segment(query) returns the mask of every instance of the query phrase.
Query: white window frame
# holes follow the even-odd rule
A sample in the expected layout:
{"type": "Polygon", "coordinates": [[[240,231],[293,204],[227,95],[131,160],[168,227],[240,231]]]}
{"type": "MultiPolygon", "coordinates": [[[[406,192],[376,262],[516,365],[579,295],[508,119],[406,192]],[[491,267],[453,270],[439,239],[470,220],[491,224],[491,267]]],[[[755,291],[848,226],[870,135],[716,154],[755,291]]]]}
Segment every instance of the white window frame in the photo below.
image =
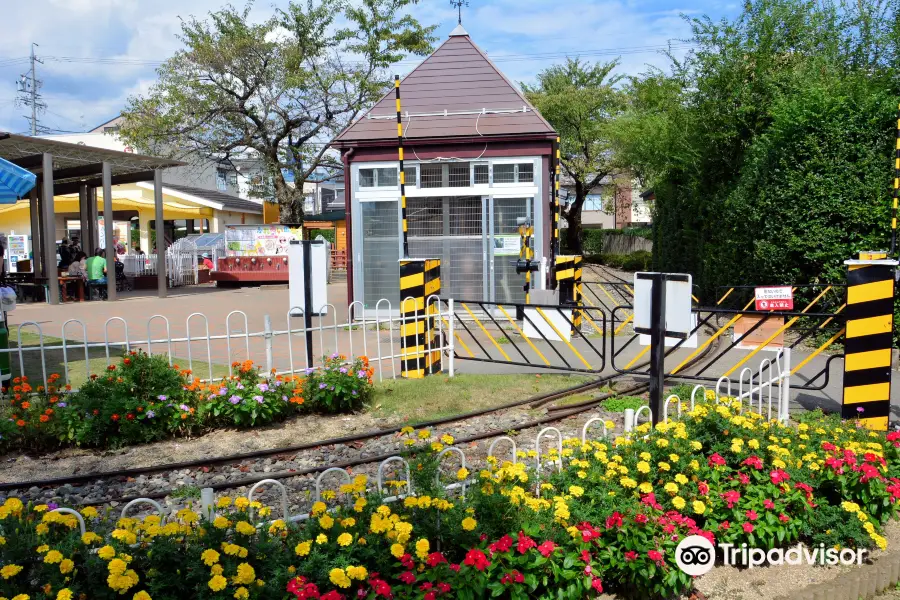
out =
{"type": "Polygon", "coordinates": [[[399,162],[391,163],[368,163],[360,164],[356,171],[354,181],[358,190],[365,191],[399,190],[399,162]],[[397,185],[381,186],[377,185],[378,181],[377,171],[380,169],[394,169],[397,175],[397,185]],[[360,171],[365,169],[372,169],[376,185],[372,186],[363,186],[361,182],[361,175],[360,171]]]}
{"type": "Polygon", "coordinates": [[[491,188],[503,188],[525,186],[535,186],[539,180],[540,168],[538,163],[540,159],[532,158],[505,158],[491,161],[490,178],[491,188]],[[499,165],[511,165],[515,165],[514,175],[515,181],[499,183],[494,180],[494,166],[499,165]],[[532,181],[528,182],[520,182],[518,165],[531,163],[533,167],[532,176],[532,181]]]}

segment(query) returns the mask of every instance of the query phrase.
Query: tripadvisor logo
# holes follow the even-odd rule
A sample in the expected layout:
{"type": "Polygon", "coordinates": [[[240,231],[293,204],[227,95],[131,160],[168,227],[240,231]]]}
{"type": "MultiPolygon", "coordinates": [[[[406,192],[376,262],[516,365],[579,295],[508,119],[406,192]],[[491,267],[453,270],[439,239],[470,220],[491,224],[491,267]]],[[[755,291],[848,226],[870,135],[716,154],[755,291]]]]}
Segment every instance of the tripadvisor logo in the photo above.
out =
{"type": "MultiPolygon", "coordinates": [[[[766,550],[759,548],[749,547],[746,543],[739,546],[732,544],[719,544],[718,549],[725,566],[743,566],[751,568],[765,565],[776,566],[785,564],[792,565],[861,565],[867,553],[867,549],[837,548],[827,548],[822,544],[813,547],[798,545],[787,549],[777,548],[766,550]]],[[[707,538],[697,535],[692,535],[681,540],[676,549],[676,562],[679,568],[688,575],[697,576],[705,574],[711,570],[715,564],[717,548],[707,538]]]]}

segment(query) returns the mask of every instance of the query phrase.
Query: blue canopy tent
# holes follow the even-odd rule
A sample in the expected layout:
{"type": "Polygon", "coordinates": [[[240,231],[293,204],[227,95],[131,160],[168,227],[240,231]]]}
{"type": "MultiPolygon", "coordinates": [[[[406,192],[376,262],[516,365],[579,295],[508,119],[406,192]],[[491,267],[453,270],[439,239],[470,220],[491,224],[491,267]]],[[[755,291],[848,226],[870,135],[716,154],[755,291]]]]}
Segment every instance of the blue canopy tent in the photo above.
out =
{"type": "Polygon", "coordinates": [[[0,158],[0,204],[13,204],[30,192],[36,184],[36,175],[33,173],[4,159],[0,158]]]}

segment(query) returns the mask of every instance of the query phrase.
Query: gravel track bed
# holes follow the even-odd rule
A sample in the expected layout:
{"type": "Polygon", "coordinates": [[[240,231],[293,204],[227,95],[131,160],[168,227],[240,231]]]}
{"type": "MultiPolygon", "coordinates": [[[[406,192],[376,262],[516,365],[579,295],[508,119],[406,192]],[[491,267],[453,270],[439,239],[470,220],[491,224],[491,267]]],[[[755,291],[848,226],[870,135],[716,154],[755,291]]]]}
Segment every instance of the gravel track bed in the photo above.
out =
{"type": "MultiPolygon", "coordinates": [[[[403,448],[401,437],[393,434],[358,442],[317,447],[313,449],[245,461],[235,464],[178,470],[129,478],[121,477],[104,478],[78,485],[66,484],[56,489],[35,487],[10,491],[6,496],[16,496],[27,502],[54,502],[64,506],[95,504],[119,506],[115,499],[159,494],[180,486],[194,486],[198,488],[228,484],[252,477],[262,478],[267,474],[287,474],[293,471],[316,468],[323,469],[342,462],[400,453],[403,448]]],[[[615,421],[620,431],[623,419],[621,414],[610,413],[598,408],[552,423],[519,431],[518,426],[547,415],[546,409],[533,409],[523,406],[440,426],[434,431],[437,436],[448,433],[458,440],[495,430],[512,432],[518,448],[524,450],[533,449],[536,433],[545,426],[557,426],[565,437],[580,436],[582,426],[588,419],[598,416],[615,421]]],[[[305,512],[311,504],[317,473],[279,479],[287,487],[291,514],[305,512]]],[[[19,478],[10,481],[68,475],[84,456],[69,457],[55,457],[53,472],[47,472],[39,466],[44,459],[25,461],[15,470],[19,478]]],[[[466,455],[470,472],[483,468],[492,438],[459,445],[466,455]]],[[[379,463],[368,463],[350,469],[353,474],[366,473],[374,484],[379,463]]],[[[275,507],[280,507],[280,497],[270,485],[257,498],[275,507]]],[[[444,469],[450,476],[461,466],[456,454],[445,457],[444,469]]],[[[248,486],[217,491],[217,495],[247,495],[248,486]]],[[[336,476],[323,479],[322,489],[335,488],[343,482],[336,476]]],[[[398,469],[386,469],[385,478],[402,478],[398,469]]],[[[166,498],[166,502],[173,507],[182,505],[187,501],[179,498],[166,498]]],[[[353,430],[345,429],[339,435],[357,433],[370,429],[358,425],[353,430]]],[[[509,445],[496,449],[500,458],[508,456],[509,445]]],[[[551,439],[545,438],[541,445],[545,451],[551,447],[551,439]]],[[[116,468],[105,463],[102,470],[106,471],[116,468]]],[[[139,466],[129,460],[126,466],[139,466]]],[[[95,455],[93,461],[104,460],[95,455]]],[[[288,443],[303,441],[295,438],[288,443]]],[[[320,432],[319,439],[327,437],[320,432]]]]}

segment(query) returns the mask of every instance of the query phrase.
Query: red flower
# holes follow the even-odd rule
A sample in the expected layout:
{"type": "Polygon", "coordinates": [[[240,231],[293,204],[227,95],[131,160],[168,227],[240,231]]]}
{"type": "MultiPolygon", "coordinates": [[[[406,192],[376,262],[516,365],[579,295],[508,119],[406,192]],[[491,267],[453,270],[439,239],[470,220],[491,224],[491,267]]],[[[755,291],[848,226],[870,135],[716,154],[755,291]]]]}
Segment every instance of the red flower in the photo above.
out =
{"type": "Polygon", "coordinates": [[[488,549],[492,555],[499,552],[507,552],[511,549],[513,542],[512,537],[505,535],[495,542],[489,545],[488,549]]]}
{"type": "Polygon", "coordinates": [[[433,591],[429,591],[424,594],[423,600],[436,600],[436,593],[433,591]]]}
{"type": "Polygon", "coordinates": [[[770,499],[765,499],[763,503],[765,509],[773,509],[776,507],[775,506],[774,502],[770,499]]]}
{"type": "Polygon", "coordinates": [[[475,549],[471,549],[467,553],[463,562],[466,565],[474,568],[479,571],[484,571],[491,564],[486,555],[481,550],[475,549]]]}
{"type": "Polygon", "coordinates": [[[743,485],[747,485],[750,483],[750,479],[748,475],[742,472],[738,472],[738,477],[740,481],[743,485]]]}
{"type": "Polygon", "coordinates": [[[120,417],[119,416],[118,414],[114,414],[111,416],[111,420],[114,421],[118,421],[120,417]]]}
{"type": "Polygon", "coordinates": [[[587,550],[582,550],[580,554],[580,557],[583,562],[588,563],[591,561],[591,556],[589,551],[587,550]]]}
{"type": "Polygon", "coordinates": [[[877,468],[869,464],[862,464],[858,469],[864,474],[860,478],[860,483],[866,483],[872,479],[880,479],[881,476],[877,468]]]}
{"type": "Polygon", "coordinates": [[[406,571],[398,577],[404,584],[410,585],[414,583],[416,579],[415,574],[411,571],[406,571]]]}
{"type": "Polygon", "coordinates": [[[627,551],[624,555],[626,562],[631,562],[637,559],[639,557],[638,556],[637,552],[633,551],[627,551]]]}
{"type": "Polygon", "coordinates": [[[740,493],[735,490],[729,490],[721,495],[727,504],[728,508],[733,508],[734,504],[738,502],[740,498],[740,493]]]}
{"type": "Polygon", "coordinates": [[[431,567],[435,567],[439,564],[447,562],[444,556],[439,552],[435,552],[428,555],[426,559],[426,564],[431,567]]]}
{"type": "Polygon", "coordinates": [[[430,590],[433,586],[434,585],[430,582],[425,582],[421,584],[419,589],[423,591],[430,590]]]}
{"type": "Polygon", "coordinates": [[[440,592],[440,593],[445,594],[451,591],[451,586],[445,582],[438,582],[437,587],[440,592]]]}
{"type": "Polygon", "coordinates": [[[616,510],[611,516],[607,518],[606,523],[606,529],[618,528],[622,527],[623,523],[623,519],[621,514],[616,510]]]}
{"type": "Polygon", "coordinates": [[[786,523],[790,520],[788,516],[782,513],[782,514],[779,515],[779,520],[784,523],[786,523]]]}
{"type": "Polygon", "coordinates": [[[724,521],[719,525],[719,529],[723,529],[726,530],[730,529],[730,524],[728,520],[724,521]]]}
{"type": "Polygon", "coordinates": [[[707,483],[701,481],[696,485],[698,485],[698,489],[701,495],[707,495],[709,491],[709,487],[707,483]]]}
{"type": "Polygon", "coordinates": [[[752,523],[746,522],[745,521],[742,526],[745,533],[749,533],[748,534],[753,532],[755,527],[752,523]]]}
{"type": "Polygon", "coordinates": [[[528,549],[533,548],[537,546],[536,542],[522,531],[521,530],[518,534],[517,550],[520,554],[524,554],[528,549]]]}
{"type": "Polygon", "coordinates": [[[770,477],[773,484],[779,485],[790,480],[790,475],[785,471],[780,469],[776,469],[770,472],[770,477]]]}
{"type": "Polygon", "coordinates": [[[127,419],[130,420],[134,420],[135,416],[134,414],[130,413],[129,412],[126,416],[127,419]]]}
{"type": "Polygon", "coordinates": [[[110,371],[114,371],[116,370],[116,366],[114,365],[108,365],[107,370],[110,371]]]}
{"type": "Polygon", "coordinates": [[[591,586],[598,594],[603,592],[603,590],[602,583],[600,579],[596,577],[592,579],[591,586]]]}
{"type": "Polygon", "coordinates": [[[131,364],[131,362],[132,362],[130,358],[126,358],[123,360],[123,364],[127,366],[131,364]]]}
{"type": "Polygon", "coordinates": [[[722,456],[717,453],[715,453],[709,457],[708,461],[708,465],[711,467],[721,466],[726,464],[725,460],[722,456]]]}
{"type": "Polygon", "coordinates": [[[743,461],[741,464],[752,467],[757,470],[762,470],[763,466],[762,460],[758,456],[752,455],[743,461]]]}
{"type": "Polygon", "coordinates": [[[647,554],[649,559],[661,565],[663,560],[663,555],[661,551],[655,550],[650,550],[647,554]]]}
{"type": "Polygon", "coordinates": [[[758,515],[754,510],[750,509],[751,510],[747,510],[745,514],[747,518],[751,521],[755,521],[758,517],[758,515]]]}
{"type": "Polygon", "coordinates": [[[501,579],[501,583],[505,585],[512,583],[524,583],[524,575],[516,570],[511,571],[511,572],[504,574],[501,579]]]}
{"type": "MultiPolygon", "coordinates": [[[[337,590],[332,590],[321,596],[320,600],[341,600],[345,597],[336,591],[337,590]]],[[[314,596],[309,596],[312,597],[314,596]]]]}
{"type": "Polygon", "coordinates": [[[460,568],[460,565],[456,563],[452,563],[454,564],[450,564],[449,567],[452,571],[457,572],[459,572],[460,568]]]}
{"type": "Polygon", "coordinates": [[[836,450],[836,446],[833,444],[829,442],[823,442],[822,445],[822,449],[826,451],[832,451],[836,450]]]}
{"type": "Polygon", "coordinates": [[[390,597],[392,592],[391,588],[389,584],[382,580],[374,580],[373,586],[376,596],[390,597]]]}
{"type": "Polygon", "coordinates": [[[642,513],[637,513],[634,518],[635,522],[640,524],[644,524],[648,522],[648,516],[642,513]]]}
{"type": "Polygon", "coordinates": [[[552,552],[556,549],[556,545],[553,541],[547,540],[538,546],[537,549],[540,554],[545,557],[549,557],[552,552]]]}
{"type": "Polygon", "coordinates": [[[93,411],[93,415],[97,416],[99,413],[99,409],[94,409],[93,411]]]}

